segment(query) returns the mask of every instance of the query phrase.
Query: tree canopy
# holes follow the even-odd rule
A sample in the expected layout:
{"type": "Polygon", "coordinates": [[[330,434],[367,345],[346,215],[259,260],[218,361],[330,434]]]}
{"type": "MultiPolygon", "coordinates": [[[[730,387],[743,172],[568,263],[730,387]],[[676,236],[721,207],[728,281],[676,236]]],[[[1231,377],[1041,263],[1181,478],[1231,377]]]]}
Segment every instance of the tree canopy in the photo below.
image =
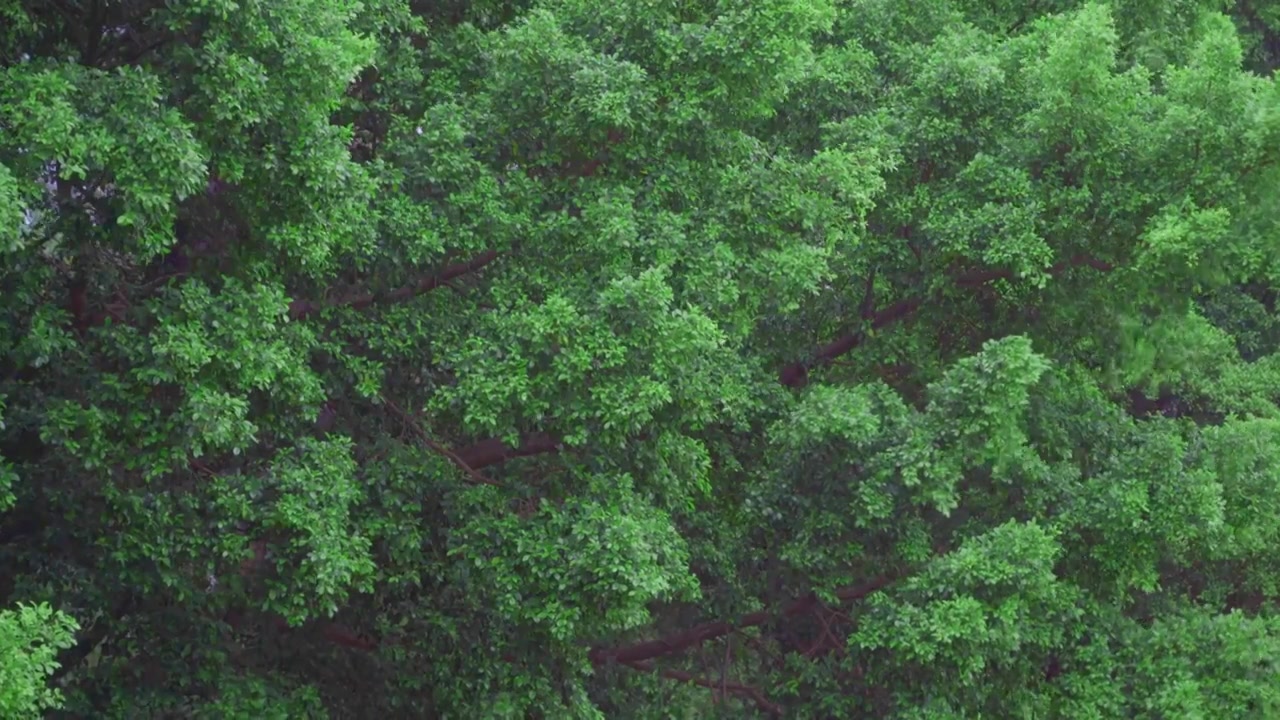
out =
{"type": "Polygon", "coordinates": [[[191,0],[0,0],[0,714],[5,717],[404,718],[1241,718],[1280,717],[1280,95],[1280,5],[1262,0],[751,0],[191,0]]]}

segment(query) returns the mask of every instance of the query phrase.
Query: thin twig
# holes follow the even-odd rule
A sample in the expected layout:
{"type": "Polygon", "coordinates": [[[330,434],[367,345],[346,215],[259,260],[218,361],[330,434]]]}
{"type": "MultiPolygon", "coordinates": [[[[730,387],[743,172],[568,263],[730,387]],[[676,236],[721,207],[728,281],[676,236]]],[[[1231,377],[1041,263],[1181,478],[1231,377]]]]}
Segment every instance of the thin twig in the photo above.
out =
{"type": "MultiPolygon", "coordinates": [[[[707,688],[713,691],[717,690],[717,683],[681,670],[671,669],[660,669],[650,662],[640,661],[626,664],[635,669],[648,672],[656,672],[666,678],[707,688]]],[[[769,700],[759,689],[738,683],[720,683],[722,687],[730,693],[745,697],[754,702],[759,708],[772,715],[779,717],[782,713],[782,708],[769,700]]]]}
{"type": "Polygon", "coordinates": [[[724,662],[721,669],[721,696],[727,696],[728,692],[727,680],[730,665],[732,661],[732,648],[733,634],[725,635],[725,655],[724,662]]]}
{"type": "Polygon", "coordinates": [[[446,447],[432,439],[415,419],[388,398],[383,394],[379,395],[385,405],[404,420],[419,438],[431,449],[447,458],[467,475],[475,483],[488,485],[496,487],[503,487],[500,483],[484,476],[470,466],[458,455],[446,447]]]}
{"type": "Polygon", "coordinates": [[[192,456],[189,460],[189,466],[198,471],[212,477],[216,477],[218,474],[202,462],[192,456]]]}

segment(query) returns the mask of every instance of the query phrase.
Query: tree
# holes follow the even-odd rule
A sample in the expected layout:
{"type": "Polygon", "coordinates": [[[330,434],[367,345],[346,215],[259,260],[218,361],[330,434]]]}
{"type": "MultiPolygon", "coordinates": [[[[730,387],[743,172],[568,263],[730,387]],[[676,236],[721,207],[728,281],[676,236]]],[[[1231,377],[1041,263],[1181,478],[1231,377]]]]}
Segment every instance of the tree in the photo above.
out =
{"type": "Polygon", "coordinates": [[[0,287],[0,499],[13,495],[0,526],[0,599],[61,609],[50,642],[77,633],[53,678],[72,717],[1063,717],[1266,717],[1280,711],[1274,546],[1280,527],[1280,343],[1275,308],[1279,123],[1273,14],[1254,3],[761,0],[753,3],[232,0],[53,3],[0,0],[0,287]]]}
{"type": "Polygon", "coordinates": [[[0,709],[6,717],[18,718],[39,717],[41,711],[58,706],[61,701],[61,695],[58,690],[45,687],[45,681],[58,667],[55,657],[59,651],[74,647],[74,635],[78,627],[75,621],[63,613],[53,610],[47,605],[19,606],[17,610],[0,610],[0,709]]]}

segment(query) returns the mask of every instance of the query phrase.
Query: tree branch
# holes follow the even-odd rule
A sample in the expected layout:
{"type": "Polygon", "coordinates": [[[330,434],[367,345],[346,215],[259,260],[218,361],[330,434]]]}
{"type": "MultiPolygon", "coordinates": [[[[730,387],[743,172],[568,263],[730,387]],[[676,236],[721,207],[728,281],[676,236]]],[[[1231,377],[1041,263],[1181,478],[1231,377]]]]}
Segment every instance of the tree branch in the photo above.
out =
{"type": "Polygon", "coordinates": [[[381,295],[371,293],[349,296],[330,303],[315,302],[299,299],[291,303],[289,313],[292,320],[302,320],[328,306],[344,306],[362,310],[376,303],[389,303],[402,302],[431,291],[459,277],[479,270],[491,263],[502,254],[497,251],[486,251],[467,261],[448,265],[440,272],[423,278],[416,282],[381,295]]]}
{"type": "Polygon", "coordinates": [[[404,420],[419,438],[432,450],[444,456],[459,468],[475,483],[501,487],[501,484],[482,475],[459,455],[432,439],[415,419],[384,395],[379,395],[385,405],[404,420]]]}
{"type": "Polygon", "coordinates": [[[861,319],[865,321],[874,321],[875,311],[875,285],[876,271],[874,268],[869,271],[865,285],[864,296],[859,306],[859,314],[861,319]]]}
{"type": "MultiPolygon", "coordinates": [[[[816,595],[811,594],[793,601],[778,611],[761,610],[741,617],[736,623],[718,621],[706,623],[663,637],[626,646],[594,649],[589,653],[592,664],[599,665],[611,663],[631,665],[678,653],[707,641],[721,637],[739,629],[763,625],[771,619],[791,617],[809,612],[820,603],[816,595]]],[[[837,592],[837,598],[843,602],[854,602],[888,586],[893,579],[887,575],[882,575],[859,585],[843,588],[837,592]]]]}
{"type": "MultiPolygon", "coordinates": [[[[844,336],[818,349],[809,360],[792,363],[784,367],[779,375],[779,380],[783,385],[794,388],[802,387],[808,383],[808,370],[813,367],[825,366],[841,356],[851,351],[864,341],[865,335],[861,330],[844,336]]],[[[923,296],[914,296],[894,303],[887,307],[874,313],[870,325],[872,330],[878,330],[906,318],[917,310],[924,301],[923,296]]]]}
{"type": "MultiPolygon", "coordinates": [[[[559,439],[547,433],[534,432],[523,435],[518,446],[512,447],[499,438],[489,438],[451,452],[447,456],[474,479],[484,477],[476,471],[511,459],[558,452],[561,447],[559,439]]],[[[467,262],[450,265],[443,272],[379,298],[367,294],[335,304],[363,308],[379,300],[394,302],[403,300],[444,285],[450,280],[484,266],[496,258],[500,253],[488,252],[467,262]]],[[[861,331],[845,335],[818,349],[808,360],[792,363],[784,367],[779,374],[779,382],[787,387],[800,388],[808,383],[808,372],[811,368],[826,366],[859,346],[865,339],[865,334],[861,331]]],[[[919,295],[900,300],[872,313],[867,313],[867,306],[872,298],[874,275],[867,280],[862,311],[872,330],[879,330],[907,318],[924,304],[926,297],[919,295]]],[[[969,271],[957,277],[954,282],[960,287],[974,287],[1000,279],[1011,279],[1015,276],[1011,269],[969,271]]],[[[1049,275],[1058,275],[1073,267],[1087,266],[1103,272],[1114,269],[1110,263],[1083,255],[1077,255],[1053,265],[1048,269],[1049,275]]],[[[321,307],[300,301],[305,307],[292,311],[296,318],[315,312],[321,307]]],[[[407,417],[399,408],[389,405],[398,414],[407,417]]],[[[421,437],[426,437],[419,427],[415,432],[421,437]]],[[[497,484],[485,477],[484,484],[497,484]]]]}
{"type": "Polygon", "coordinates": [[[529,433],[522,436],[519,446],[512,447],[499,438],[491,438],[477,442],[457,451],[457,455],[460,460],[473,469],[479,469],[504,462],[510,459],[549,453],[557,453],[560,449],[560,441],[548,433],[529,433]]]}
{"type": "MultiPolygon", "coordinates": [[[[804,387],[808,381],[808,372],[811,368],[825,366],[859,346],[866,338],[862,331],[847,334],[820,348],[808,359],[788,364],[779,373],[780,384],[796,389],[804,387]]],[[[916,295],[896,302],[874,313],[871,324],[872,330],[877,330],[902,320],[917,311],[927,301],[923,295],[916,295]]],[[[970,288],[1003,279],[1014,279],[1014,272],[1009,269],[984,269],[965,272],[955,278],[955,285],[970,288]]],[[[1048,267],[1049,275],[1058,275],[1072,268],[1086,266],[1102,272],[1111,272],[1115,267],[1111,263],[1084,255],[1076,255],[1048,267]]]]}
{"type": "Polygon", "coordinates": [[[636,662],[627,664],[637,670],[648,672],[656,672],[665,678],[696,685],[720,692],[722,695],[733,694],[749,698],[762,710],[774,716],[780,716],[782,712],[782,707],[768,700],[762,692],[756,688],[742,684],[723,681],[714,681],[699,677],[688,672],[676,669],[658,669],[652,663],[644,662],[636,662]]]}
{"type": "MultiPolygon", "coordinates": [[[[595,667],[614,663],[645,671],[657,671],[665,677],[747,697],[765,711],[779,716],[783,709],[770,701],[757,689],[741,684],[707,680],[679,670],[658,670],[653,660],[679,653],[742,629],[764,625],[774,619],[792,617],[813,611],[822,604],[812,592],[776,610],[760,610],[740,617],[736,622],[716,621],[705,623],[655,639],[622,646],[593,648],[588,657],[595,667]]],[[[428,446],[445,455],[478,482],[496,484],[478,473],[480,469],[512,459],[560,451],[560,440],[547,433],[530,433],[522,436],[519,445],[512,447],[499,438],[483,440],[454,452],[432,441],[412,418],[384,397],[389,408],[406,419],[428,446]]],[[[379,298],[363,294],[334,304],[363,308],[380,300],[395,302],[432,290],[453,278],[480,268],[497,258],[498,253],[490,251],[468,262],[449,266],[443,272],[379,298]]],[[[857,347],[864,339],[862,333],[854,333],[838,339],[817,350],[810,361],[787,365],[780,374],[780,382],[790,387],[801,387],[806,382],[808,367],[828,364],[857,347]]],[[[914,296],[896,302],[870,316],[870,328],[877,330],[899,321],[916,312],[925,301],[924,296],[914,296]]],[[[336,623],[325,623],[322,632],[325,638],[336,644],[366,651],[376,649],[378,641],[368,640],[336,623]]],[[[881,575],[861,584],[840,589],[836,594],[837,599],[845,603],[857,601],[888,586],[894,579],[889,575],[881,575]]],[[[1011,270],[980,270],[966,273],[956,278],[956,284],[963,287],[976,286],[996,280],[1014,278],[1011,270]]],[[[1080,255],[1050,266],[1049,273],[1054,276],[1072,267],[1087,266],[1106,273],[1114,268],[1110,263],[1080,255]]],[[[297,320],[317,311],[320,306],[296,300],[291,312],[297,320]]]]}
{"type": "MultiPolygon", "coordinates": [[[[1016,278],[1013,271],[1009,269],[985,269],[964,272],[955,279],[956,285],[963,287],[973,287],[1000,280],[1011,280],[1016,278]]],[[[1102,272],[1110,272],[1115,268],[1111,263],[1085,255],[1079,254],[1058,262],[1048,268],[1047,273],[1052,276],[1060,275],[1067,270],[1077,267],[1086,266],[1102,272]]]]}

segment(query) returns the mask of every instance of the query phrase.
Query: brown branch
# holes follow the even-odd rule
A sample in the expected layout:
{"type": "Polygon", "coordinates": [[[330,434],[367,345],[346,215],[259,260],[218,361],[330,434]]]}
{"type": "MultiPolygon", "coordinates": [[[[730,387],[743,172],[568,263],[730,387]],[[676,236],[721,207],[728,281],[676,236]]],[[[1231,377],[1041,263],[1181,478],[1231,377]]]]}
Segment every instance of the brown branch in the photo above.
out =
{"type": "MultiPolygon", "coordinates": [[[[814,594],[792,601],[778,612],[760,611],[743,616],[737,623],[717,622],[708,623],[659,639],[611,649],[598,648],[591,651],[589,657],[594,665],[599,666],[613,662],[644,671],[656,671],[652,661],[749,627],[759,626],[776,617],[791,617],[809,612],[822,604],[814,594]]],[[[783,708],[768,700],[759,689],[737,683],[709,681],[678,669],[660,670],[663,677],[736,694],[751,699],[758,707],[774,715],[781,715],[783,708]]],[[[369,638],[337,622],[322,622],[319,627],[321,637],[333,644],[364,652],[373,652],[384,646],[399,644],[399,638],[390,637],[379,639],[369,638]]],[[[841,602],[854,602],[884,588],[893,580],[890,576],[880,576],[860,585],[847,587],[838,591],[836,595],[841,602]]],[[[271,615],[268,620],[280,631],[293,630],[282,617],[271,615]]],[[[234,627],[241,627],[242,618],[236,612],[229,612],[225,619],[234,627]]],[[[506,657],[509,663],[515,658],[506,657]]]]}
{"type": "MultiPolygon", "coordinates": [[[[1009,269],[985,269],[965,272],[954,280],[959,287],[973,287],[1000,280],[1011,280],[1016,278],[1013,271],[1009,269]]],[[[1048,268],[1047,273],[1052,276],[1056,276],[1072,268],[1086,266],[1102,272],[1109,272],[1115,268],[1111,263],[1095,258],[1083,255],[1077,255],[1056,263],[1048,268]]]]}
{"type": "MultiPolygon", "coordinates": [[[[763,610],[745,615],[735,623],[720,621],[706,623],[660,638],[620,647],[594,649],[588,654],[593,664],[602,665],[612,662],[628,665],[682,652],[687,649],[726,635],[736,630],[763,625],[772,619],[780,617],[791,617],[809,612],[820,603],[816,595],[811,595],[795,600],[777,611],[763,610]]],[[[844,602],[852,602],[863,598],[887,586],[893,579],[885,574],[862,584],[841,589],[837,593],[837,598],[844,602]]]]}
{"type": "Polygon", "coordinates": [[[875,286],[876,271],[874,268],[869,271],[865,285],[864,296],[859,306],[859,317],[865,321],[873,321],[876,314],[875,309],[875,294],[874,290],[875,286]]]}
{"type": "MultiPolygon", "coordinates": [[[[377,303],[392,303],[403,302],[443,286],[451,287],[455,292],[462,292],[450,282],[459,277],[481,269],[495,260],[501,253],[494,251],[487,251],[468,261],[449,265],[440,272],[382,295],[369,293],[351,296],[330,302],[316,302],[300,299],[293,300],[289,307],[290,318],[295,321],[303,320],[327,307],[351,307],[357,310],[363,310],[377,303]]],[[[73,320],[73,328],[81,333],[101,325],[110,317],[120,323],[124,323],[124,317],[118,312],[88,313],[87,286],[83,281],[73,282],[71,286],[69,310],[73,320]]],[[[173,278],[185,276],[185,270],[161,276],[143,286],[139,291],[146,292],[173,278]]]]}
{"type": "MultiPolygon", "coordinates": [[[[384,395],[379,395],[384,404],[402,419],[429,448],[447,458],[467,475],[474,483],[502,487],[500,483],[484,476],[462,457],[431,438],[413,417],[384,395]]],[[[350,648],[366,651],[375,651],[379,646],[380,642],[366,639],[342,625],[332,622],[321,624],[321,635],[330,642],[350,648]]],[[[267,543],[259,538],[250,542],[252,556],[242,561],[238,573],[246,577],[258,571],[266,562],[267,543]]],[[[283,618],[273,615],[270,621],[281,630],[289,630],[289,625],[283,618]]],[[[213,474],[211,470],[191,459],[192,468],[213,474]]],[[[490,440],[477,444],[482,446],[486,444],[499,441],[490,440]]]]}
{"type": "MultiPolygon", "coordinates": [[[[333,622],[323,622],[314,626],[318,631],[319,636],[327,642],[340,646],[364,652],[373,652],[383,645],[395,644],[393,639],[376,640],[367,637],[346,626],[333,622]]],[[[248,631],[249,619],[242,611],[232,610],[224,614],[222,619],[232,629],[238,632],[248,631]]],[[[287,633],[295,630],[284,617],[269,614],[263,619],[278,632],[287,633]]]]}
{"type": "Polygon", "coordinates": [[[522,436],[518,446],[512,447],[499,438],[491,438],[477,442],[457,451],[458,458],[468,466],[476,470],[504,462],[511,459],[549,453],[557,453],[560,449],[560,443],[557,438],[545,433],[529,433],[522,436]]]}
{"type": "Polygon", "coordinates": [[[822,654],[833,652],[839,655],[843,654],[843,645],[833,627],[833,619],[848,618],[838,610],[821,605],[815,609],[814,615],[822,626],[822,630],[815,642],[802,656],[812,658],[822,654]]]}
{"type": "Polygon", "coordinates": [[[362,310],[376,303],[388,303],[403,302],[436,289],[459,277],[479,270],[491,263],[502,254],[497,251],[486,251],[467,261],[448,265],[438,273],[422,278],[416,282],[384,294],[368,293],[350,296],[329,303],[315,302],[299,299],[293,301],[290,306],[289,315],[294,320],[301,320],[329,306],[347,307],[362,310]]]}
{"type": "Polygon", "coordinates": [[[729,670],[732,660],[732,647],[733,635],[726,636],[725,660],[721,668],[720,678],[721,684],[721,692],[722,696],[728,694],[728,676],[729,670]]]}
{"type": "MultiPolygon", "coordinates": [[[[615,663],[652,671],[651,660],[672,655],[743,629],[763,625],[772,619],[791,617],[813,611],[821,604],[816,595],[811,594],[791,602],[779,610],[762,610],[742,616],[736,623],[721,621],[705,623],[656,639],[613,648],[598,647],[589,652],[590,661],[597,666],[615,663]]],[[[445,455],[479,483],[498,484],[479,474],[478,470],[513,458],[558,452],[561,446],[558,439],[546,433],[528,433],[515,448],[498,438],[490,438],[453,452],[436,443],[405,413],[384,397],[389,408],[406,418],[428,446],[445,455]]],[[[807,381],[807,371],[810,366],[828,364],[857,347],[863,340],[862,333],[845,336],[819,349],[808,363],[792,363],[782,370],[780,380],[785,386],[800,387],[807,381]]],[[[436,288],[453,278],[484,266],[497,257],[498,253],[487,253],[469,262],[450,266],[444,272],[380,298],[389,301],[399,301],[436,288]]],[[[870,317],[870,327],[877,330],[904,319],[919,309],[925,300],[921,295],[895,302],[870,317]]],[[[847,587],[835,593],[841,602],[856,601],[884,588],[893,580],[890,576],[879,576],[860,585],[847,587]]],[[[376,643],[365,640],[333,623],[325,626],[324,635],[335,644],[372,650],[376,643]]],[[[972,286],[1014,276],[1010,270],[985,270],[966,273],[955,280],[959,286],[972,286]]],[[[1105,272],[1113,269],[1111,263],[1083,256],[1076,256],[1050,267],[1049,274],[1058,274],[1071,267],[1086,266],[1105,272]]],[[[782,711],[752,687],[721,682],[720,687],[751,698],[761,707],[777,714],[782,711]]],[[[714,688],[718,684],[677,670],[664,670],[665,677],[714,688]]],[[[316,311],[321,307],[297,300],[291,313],[297,319],[316,311]]],[[[380,300],[370,294],[337,303],[362,308],[380,300]]]]}
{"type": "Polygon", "coordinates": [[[734,633],[740,636],[762,657],[768,662],[776,666],[780,658],[775,652],[766,646],[762,639],[751,634],[742,631],[742,629],[735,629],[734,633]]]}
{"type": "MultiPolygon", "coordinates": [[[[825,366],[859,346],[866,338],[865,333],[860,331],[847,334],[818,349],[811,358],[786,365],[779,373],[780,384],[797,389],[805,386],[808,381],[808,371],[812,368],[825,366]]],[[[916,312],[925,301],[925,296],[918,295],[898,301],[875,313],[871,322],[871,329],[877,330],[902,320],[916,312]]],[[[969,271],[956,277],[955,284],[961,287],[974,287],[1002,279],[1014,279],[1014,271],[1007,269],[985,269],[969,271]]],[[[1086,266],[1102,272],[1109,272],[1114,269],[1114,265],[1106,261],[1082,255],[1077,255],[1054,264],[1048,270],[1049,275],[1058,275],[1072,268],[1086,266]]]]}
{"type": "Polygon", "coordinates": [[[431,449],[447,458],[460,469],[475,483],[501,487],[501,484],[480,474],[474,467],[457,454],[431,438],[416,420],[383,394],[379,396],[385,405],[404,420],[419,438],[431,449]]]}
{"type": "Polygon", "coordinates": [[[626,663],[635,669],[646,672],[656,672],[665,678],[696,685],[715,691],[719,690],[722,696],[726,694],[733,694],[749,698],[762,710],[774,716],[780,716],[782,712],[782,707],[768,700],[762,692],[756,688],[738,683],[708,680],[678,669],[668,669],[660,670],[649,662],[626,663]]]}
{"type": "MultiPolygon", "coordinates": [[[[825,366],[860,345],[865,340],[865,334],[860,331],[848,334],[818,349],[811,359],[792,363],[784,367],[779,376],[779,380],[783,385],[794,388],[801,388],[808,383],[808,370],[813,367],[825,366]]],[[[875,313],[871,319],[870,327],[874,330],[878,330],[906,318],[917,310],[924,301],[922,296],[915,296],[897,302],[875,313]]]]}
{"type": "MultiPolygon", "coordinates": [[[[513,448],[496,438],[483,440],[458,451],[458,456],[472,468],[478,469],[503,462],[509,459],[559,451],[559,444],[556,438],[544,433],[533,433],[523,437],[519,446],[513,448]]],[[[856,348],[865,340],[865,334],[861,331],[848,334],[818,349],[810,359],[789,364],[779,374],[779,382],[787,387],[800,388],[807,384],[809,369],[827,365],[856,348]]],[[[924,296],[916,295],[896,302],[871,314],[869,326],[873,331],[882,329],[906,318],[917,311],[925,301],[924,296]]],[[[971,271],[956,277],[956,284],[963,287],[975,286],[1001,279],[1014,278],[1013,270],[1002,269],[971,271]]],[[[1104,261],[1078,254],[1047,269],[1050,275],[1058,275],[1073,267],[1087,266],[1103,272],[1112,271],[1113,265],[1104,261]]],[[[864,299],[870,297],[873,280],[869,278],[864,299]]]]}

